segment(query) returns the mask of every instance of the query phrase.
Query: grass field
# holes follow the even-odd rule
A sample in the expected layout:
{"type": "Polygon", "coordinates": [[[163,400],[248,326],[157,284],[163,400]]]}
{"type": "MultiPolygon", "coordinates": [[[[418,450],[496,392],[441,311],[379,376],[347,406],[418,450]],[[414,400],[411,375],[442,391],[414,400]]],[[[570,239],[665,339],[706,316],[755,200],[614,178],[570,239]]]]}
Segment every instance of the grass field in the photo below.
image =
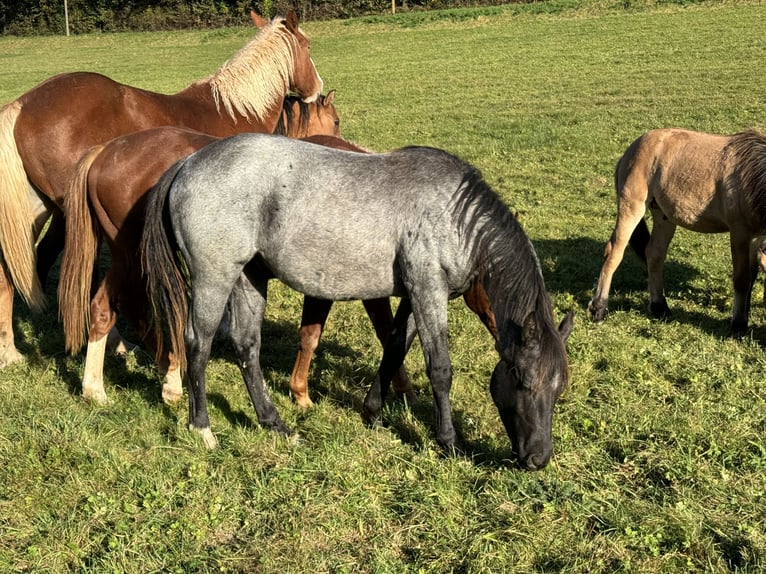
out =
{"type": "MultiPolygon", "coordinates": [[[[764,390],[766,322],[761,285],[755,287],[751,330],[741,342],[728,338],[731,266],[727,236],[704,236],[678,230],[666,266],[666,290],[675,317],[661,324],[646,317],[645,273],[629,254],[615,276],[608,321],[592,325],[584,314],[615,217],[612,167],[629,143],[647,129],[674,126],[728,134],[749,127],[766,130],[765,4],[735,0],[691,5],[628,1],[560,2],[303,24],[327,89],[334,89],[344,136],[375,150],[420,143],[444,148],[475,164],[519,216],[539,255],[558,318],[574,308],[576,325],[568,343],[572,382],[557,406],[554,421],[555,457],[543,472],[525,473],[512,466],[509,441],[489,396],[488,382],[497,359],[490,338],[460,300],[451,303],[450,340],[454,371],[453,408],[464,457],[441,457],[433,437],[430,392],[419,347],[406,360],[422,400],[413,406],[392,402],[386,408],[387,429],[367,430],[359,417],[362,399],[375,373],[381,350],[359,303],[336,304],[309,380],[316,407],[303,414],[290,400],[287,385],[297,345],[301,297],[274,282],[270,292],[262,366],[283,419],[305,439],[296,445],[260,429],[237,370],[222,347],[207,368],[212,425],[222,447],[210,453],[186,428],[187,406],[169,407],[161,403],[159,379],[145,353],[106,360],[108,406],[89,405],[78,394],[84,356],[67,357],[56,316],[55,285],[48,286],[50,311],[38,316],[16,303],[16,344],[29,359],[0,373],[0,572],[468,572],[766,572],[766,394],[764,390]]],[[[54,73],[78,69],[100,71],[120,81],[159,91],[175,91],[212,72],[252,36],[251,28],[212,31],[0,39],[0,102],[10,101],[54,73]]]]}

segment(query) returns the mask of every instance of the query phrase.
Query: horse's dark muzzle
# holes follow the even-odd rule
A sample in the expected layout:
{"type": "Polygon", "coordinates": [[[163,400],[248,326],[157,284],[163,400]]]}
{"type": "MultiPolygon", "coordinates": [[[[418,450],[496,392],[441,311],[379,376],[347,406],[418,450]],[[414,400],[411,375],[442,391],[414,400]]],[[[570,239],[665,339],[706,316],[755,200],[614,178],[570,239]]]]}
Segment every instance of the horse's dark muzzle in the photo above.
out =
{"type": "Polygon", "coordinates": [[[516,459],[519,468],[530,471],[543,469],[549,462],[553,453],[552,442],[539,436],[537,432],[533,432],[524,438],[522,438],[523,432],[518,429],[514,416],[508,411],[500,411],[501,419],[511,440],[513,454],[516,459]]]}

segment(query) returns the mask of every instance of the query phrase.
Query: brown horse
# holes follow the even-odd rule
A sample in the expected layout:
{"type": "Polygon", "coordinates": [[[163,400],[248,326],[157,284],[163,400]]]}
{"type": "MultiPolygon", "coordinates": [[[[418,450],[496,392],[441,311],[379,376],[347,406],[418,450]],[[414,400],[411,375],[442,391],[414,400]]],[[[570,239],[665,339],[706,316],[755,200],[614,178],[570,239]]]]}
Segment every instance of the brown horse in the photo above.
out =
{"type": "MultiPolygon", "coordinates": [[[[131,321],[145,345],[157,350],[159,368],[166,376],[162,394],[165,401],[174,402],[181,397],[181,381],[173,355],[160,350],[148,323],[148,303],[138,255],[146,193],[166,169],[177,160],[219,138],[174,127],[162,127],[122,136],[89,151],[80,161],[65,197],[64,210],[67,220],[67,232],[59,286],[60,311],[64,326],[67,348],[74,352],[82,346],[84,329],[88,324],[88,346],[83,383],[83,396],[101,403],[107,401],[103,383],[103,362],[108,336],[116,321],[118,309],[131,321]],[[110,248],[112,264],[93,299],[89,301],[94,259],[97,255],[99,233],[104,235],[110,248]]],[[[310,361],[329,310],[322,301],[306,298],[301,333],[301,347],[289,385],[297,403],[304,408],[311,405],[306,388],[310,361]]],[[[313,116],[309,121],[285,119],[286,135],[329,131],[336,135],[338,131],[334,109],[321,101],[308,107],[313,116]]],[[[390,331],[393,318],[388,299],[363,302],[380,339],[384,341],[390,331]]],[[[412,387],[402,367],[396,375],[395,390],[412,397],[412,387]]],[[[336,137],[317,142],[352,151],[362,149],[336,137]]]]}
{"type": "Polygon", "coordinates": [[[100,74],[81,72],[56,75],[0,109],[0,301],[0,366],[22,359],[14,345],[12,326],[12,302],[14,286],[33,309],[44,307],[44,297],[35,267],[34,244],[46,220],[53,214],[51,226],[41,245],[40,276],[44,276],[63,245],[63,217],[60,212],[65,186],[74,173],[74,166],[87,149],[127,133],[162,125],[175,125],[220,137],[247,131],[273,132],[281,115],[283,98],[291,90],[310,103],[321,94],[322,82],[310,57],[309,40],[300,29],[295,12],[290,12],[287,17],[277,17],[270,21],[256,20],[261,27],[256,37],[213,74],[172,95],[155,93],[121,84],[100,74]]]}
{"type": "MultiPolygon", "coordinates": [[[[158,349],[158,364],[166,378],[163,387],[163,399],[168,402],[179,400],[182,390],[177,364],[172,356],[159,349],[147,322],[145,285],[137,255],[143,220],[146,191],[170,164],[216,139],[196,132],[169,127],[144,131],[121,137],[95,149],[81,160],[65,201],[68,229],[59,289],[60,305],[68,349],[75,351],[82,345],[85,327],[88,323],[88,347],[83,384],[83,395],[99,402],[106,400],[103,384],[103,361],[108,334],[116,319],[116,307],[133,323],[147,347],[158,349]],[[106,237],[112,256],[112,265],[93,300],[89,303],[90,284],[99,228],[106,237]]],[[[312,404],[308,394],[308,374],[312,358],[333,302],[305,297],[300,332],[300,347],[290,381],[291,392],[299,406],[306,408],[312,404]]],[[[387,339],[393,322],[389,300],[385,298],[363,301],[380,341],[387,339]]],[[[479,316],[497,341],[497,330],[486,293],[478,286],[465,295],[466,302],[479,316]]],[[[315,136],[307,139],[322,145],[359,152],[367,151],[338,137],[315,136]]],[[[414,396],[409,378],[402,366],[394,378],[394,390],[412,400],[414,396]]]]}
{"type": "MultiPolygon", "coordinates": [[[[118,309],[130,320],[144,343],[153,349],[154,341],[145,320],[147,316],[145,294],[137,254],[143,222],[144,195],[166,169],[176,160],[219,138],[179,128],[164,127],[128,134],[91,149],[78,163],[64,199],[64,212],[67,218],[67,231],[59,285],[60,314],[63,321],[67,348],[74,352],[82,346],[85,327],[88,322],[88,349],[83,380],[83,395],[100,403],[106,402],[103,380],[103,361],[108,337],[125,348],[114,328],[118,309]],[[97,255],[98,238],[104,235],[112,256],[112,264],[93,299],[89,304],[94,259],[97,255]]],[[[317,133],[339,134],[339,119],[333,103],[334,90],[322,97],[308,105],[293,96],[285,98],[282,115],[276,131],[292,137],[303,137],[317,133]]],[[[159,369],[167,375],[162,395],[168,402],[181,397],[180,379],[171,359],[162,355],[159,369]]]]}
{"type": "Polygon", "coordinates": [[[629,243],[646,263],[650,296],[650,314],[658,318],[670,314],[663,288],[663,265],[669,244],[678,225],[694,231],[709,233],[729,232],[733,269],[734,297],[731,326],[733,335],[741,335],[747,328],[752,284],[757,272],[756,256],[751,254],[751,244],[755,236],[766,234],[766,137],[752,130],[732,135],[715,135],[678,129],[661,129],[646,133],[631,144],[617,164],[615,172],[618,211],[616,225],[605,250],[605,259],[594,295],[587,308],[593,320],[600,321],[606,317],[608,296],[613,275],[629,243]],[[644,217],[647,207],[652,213],[653,226],[650,235],[644,217]]]}

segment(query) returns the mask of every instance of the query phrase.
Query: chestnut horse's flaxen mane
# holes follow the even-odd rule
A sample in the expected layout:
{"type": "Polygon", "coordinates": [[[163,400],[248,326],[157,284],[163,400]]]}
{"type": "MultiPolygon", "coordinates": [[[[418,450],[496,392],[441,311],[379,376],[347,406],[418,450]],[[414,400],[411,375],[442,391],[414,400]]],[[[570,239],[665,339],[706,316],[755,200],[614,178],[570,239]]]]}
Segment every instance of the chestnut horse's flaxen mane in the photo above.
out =
{"type": "Polygon", "coordinates": [[[277,99],[281,98],[291,84],[294,63],[292,43],[296,41],[285,26],[286,18],[277,17],[270,22],[254,38],[226,62],[212,75],[196,84],[209,83],[217,107],[223,106],[230,117],[236,121],[236,114],[261,119],[277,99]]]}

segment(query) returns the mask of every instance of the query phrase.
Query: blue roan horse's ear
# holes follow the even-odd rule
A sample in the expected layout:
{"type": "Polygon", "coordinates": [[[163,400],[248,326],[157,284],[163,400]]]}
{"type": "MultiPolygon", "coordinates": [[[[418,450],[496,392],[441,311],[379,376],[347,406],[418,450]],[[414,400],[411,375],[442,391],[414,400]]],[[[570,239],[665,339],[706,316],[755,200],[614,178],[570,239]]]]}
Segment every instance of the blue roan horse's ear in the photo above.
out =
{"type": "Polygon", "coordinates": [[[522,327],[522,344],[526,347],[537,344],[539,346],[540,332],[535,312],[533,311],[527,316],[522,327]]]}
{"type": "Polygon", "coordinates": [[[574,313],[570,310],[561,322],[558,328],[559,335],[563,343],[565,343],[571,333],[573,326],[573,319],[574,313]]]}

